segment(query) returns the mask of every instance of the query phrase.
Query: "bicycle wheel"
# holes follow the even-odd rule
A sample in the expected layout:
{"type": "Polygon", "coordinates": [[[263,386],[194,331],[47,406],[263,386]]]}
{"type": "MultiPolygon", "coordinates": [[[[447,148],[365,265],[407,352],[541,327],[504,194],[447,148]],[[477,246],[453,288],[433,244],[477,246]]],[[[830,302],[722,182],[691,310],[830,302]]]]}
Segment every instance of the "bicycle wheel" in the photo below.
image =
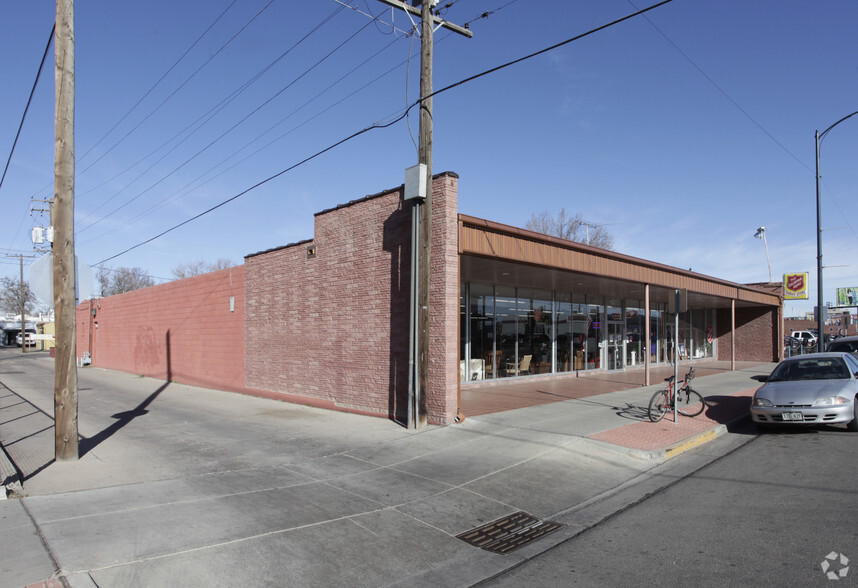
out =
{"type": "Polygon", "coordinates": [[[661,420],[670,407],[668,390],[662,390],[655,393],[650,400],[648,408],[648,417],[653,422],[657,422],[661,420]]]}
{"type": "Polygon", "coordinates": [[[689,387],[685,391],[680,391],[678,400],[677,398],[678,405],[677,409],[679,413],[685,416],[692,417],[696,416],[702,413],[705,407],[705,404],[701,395],[689,387]]]}

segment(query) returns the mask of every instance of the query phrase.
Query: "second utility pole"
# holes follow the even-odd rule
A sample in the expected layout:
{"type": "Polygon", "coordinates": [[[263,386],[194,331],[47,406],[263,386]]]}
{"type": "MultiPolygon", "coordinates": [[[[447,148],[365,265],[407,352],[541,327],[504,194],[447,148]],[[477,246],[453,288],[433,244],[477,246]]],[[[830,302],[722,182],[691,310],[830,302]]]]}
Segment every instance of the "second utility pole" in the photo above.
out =
{"type": "MultiPolygon", "coordinates": [[[[416,334],[413,342],[415,370],[409,377],[414,379],[412,383],[416,402],[413,403],[413,423],[409,421],[408,426],[417,428],[427,422],[427,402],[429,382],[430,275],[433,173],[432,166],[433,116],[432,112],[433,36],[435,25],[446,28],[467,37],[472,37],[471,31],[438,18],[432,14],[432,8],[439,0],[423,0],[419,14],[421,21],[421,68],[420,81],[418,163],[426,166],[425,202],[416,199],[412,214],[418,215],[419,225],[417,268],[412,268],[412,272],[417,272],[418,278],[416,334]]],[[[412,15],[418,15],[417,9],[400,0],[380,0],[386,4],[401,9],[412,15]]]]}

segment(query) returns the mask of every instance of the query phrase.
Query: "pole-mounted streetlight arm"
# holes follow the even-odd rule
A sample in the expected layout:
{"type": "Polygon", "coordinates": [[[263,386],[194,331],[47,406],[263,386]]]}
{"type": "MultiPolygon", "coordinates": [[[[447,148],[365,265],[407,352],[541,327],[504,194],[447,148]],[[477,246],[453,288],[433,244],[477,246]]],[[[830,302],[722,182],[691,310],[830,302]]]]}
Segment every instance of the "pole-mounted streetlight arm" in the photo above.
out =
{"type": "Polygon", "coordinates": [[[817,233],[817,283],[818,287],[817,300],[817,325],[818,331],[817,352],[823,351],[824,334],[823,301],[823,275],[822,236],[821,213],[821,194],[820,181],[821,177],[819,172],[820,164],[820,143],[827,133],[835,127],[846,120],[858,114],[858,110],[838,120],[821,133],[817,130],[815,134],[816,178],[817,233]]]}
{"type": "Polygon", "coordinates": [[[853,116],[858,115],[858,111],[856,111],[839,120],[827,128],[826,130],[819,134],[819,140],[821,141],[824,136],[831,130],[838,125],[853,116]]]}

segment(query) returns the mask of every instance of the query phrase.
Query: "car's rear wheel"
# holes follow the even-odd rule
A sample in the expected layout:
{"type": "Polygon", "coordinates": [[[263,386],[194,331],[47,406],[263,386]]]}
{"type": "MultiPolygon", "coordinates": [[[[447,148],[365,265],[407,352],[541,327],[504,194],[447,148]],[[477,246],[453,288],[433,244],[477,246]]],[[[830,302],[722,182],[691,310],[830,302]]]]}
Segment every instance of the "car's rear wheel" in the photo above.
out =
{"type": "Polygon", "coordinates": [[[858,432],[858,396],[853,401],[853,419],[847,425],[847,430],[851,432],[858,432]]]}

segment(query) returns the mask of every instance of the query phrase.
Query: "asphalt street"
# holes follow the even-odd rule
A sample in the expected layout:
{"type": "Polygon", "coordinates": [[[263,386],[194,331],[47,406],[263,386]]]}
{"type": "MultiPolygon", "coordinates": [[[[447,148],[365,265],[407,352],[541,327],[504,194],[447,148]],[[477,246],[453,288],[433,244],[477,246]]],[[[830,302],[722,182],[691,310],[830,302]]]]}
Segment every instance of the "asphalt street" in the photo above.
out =
{"type": "Polygon", "coordinates": [[[832,427],[765,433],[580,535],[483,584],[496,587],[577,585],[586,586],[616,586],[632,582],[636,586],[809,586],[854,585],[858,578],[854,565],[858,556],[858,493],[854,482],[858,474],[858,462],[853,457],[858,449],[858,435],[846,432],[844,427],[832,427]]]}

